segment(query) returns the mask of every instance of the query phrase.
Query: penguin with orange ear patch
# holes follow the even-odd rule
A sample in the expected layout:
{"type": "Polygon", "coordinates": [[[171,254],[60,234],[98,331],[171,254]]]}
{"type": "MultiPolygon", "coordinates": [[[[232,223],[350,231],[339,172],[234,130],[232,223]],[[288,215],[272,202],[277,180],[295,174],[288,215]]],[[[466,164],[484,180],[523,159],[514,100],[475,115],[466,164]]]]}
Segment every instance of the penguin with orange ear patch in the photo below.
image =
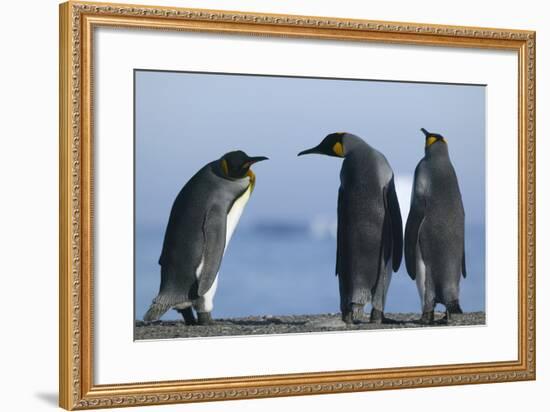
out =
{"type": "Polygon", "coordinates": [[[338,215],[336,273],[339,279],[340,305],[343,321],[347,323],[357,323],[361,321],[365,304],[372,303],[370,322],[375,323],[385,322],[384,309],[392,271],[397,271],[401,263],[403,242],[402,223],[399,205],[395,189],[393,171],[385,157],[378,151],[359,137],[349,133],[333,133],[326,136],[318,146],[300,152],[298,156],[308,154],[320,154],[344,159],[339,177],[341,182],[338,198],[338,215]]]}
{"type": "Polygon", "coordinates": [[[171,308],[181,313],[187,325],[196,324],[193,308],[197,312],[198,324],[202,325],[212,323],[211,313],[217,285],[218,273],[225,250],[254,188],[255,176],[250,167],[255,163],[267,159],[267,157],[250,157],[242,151],[235,151],[224,154],[221,158],[207,164],[201,169],[186,183],[177,196],[172,207],[165,234],[163,247],[159,262],[161,269],[161,280],[159,293],[144,316],[144,321],[155,321],[171,308]]]}
{"type": "Polygon", "coordinates": [[[422,128],[425,138],[425,155],[418,164],[415,171],[410,208],[405,231],[405,257],[407,270],[411,278],[416,281],[422,308],[421,322],[427,324],[434,323],[434,308],[437,303],[445,304],[448,319],[455,313],[462,313],[459,301],[459,286],[461,275],[466,277],[465,254],[465,216],[461,194],[456,174],[450,159],[447,142],[442,135],[430,132],[422,128]]]}

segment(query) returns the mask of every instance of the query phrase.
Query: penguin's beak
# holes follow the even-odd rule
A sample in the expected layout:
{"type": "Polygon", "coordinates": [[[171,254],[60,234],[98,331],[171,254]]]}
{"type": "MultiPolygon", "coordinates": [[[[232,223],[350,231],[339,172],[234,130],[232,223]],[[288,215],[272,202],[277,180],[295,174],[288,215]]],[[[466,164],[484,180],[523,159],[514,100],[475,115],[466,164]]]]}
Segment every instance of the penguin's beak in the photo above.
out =
{"type": "Polygon", "coordinates": [[[319,146],[317,146],[300,152],[297,156],[299,156],[309,154],[322,154],[321,149],[320,151],[319,146]]]}
{"type": "Polygon", "coordinates": [[[269,160],[269,158],[264,156],[258,156],[254,157],[249,157],[248,161],[251,165],[252,164],[262,161],[267,160],[269,160]]]}
{"type": "Polygon", "coordinates": [[[430,134],[430,133],[424,128],[419,129],[424,133],[427,138],[430,134]]]}

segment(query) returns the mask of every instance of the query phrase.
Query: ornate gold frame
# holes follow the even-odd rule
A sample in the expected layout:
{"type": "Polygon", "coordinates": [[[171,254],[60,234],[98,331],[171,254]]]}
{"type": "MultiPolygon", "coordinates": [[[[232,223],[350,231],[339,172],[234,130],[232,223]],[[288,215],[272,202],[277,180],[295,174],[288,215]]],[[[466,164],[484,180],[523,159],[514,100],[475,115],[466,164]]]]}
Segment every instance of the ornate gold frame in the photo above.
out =
{"type": "Polygon", "coordinates": [[[527,31],[313,17],[96,3],[70,1],[60,5],[60,293],[60,406],[67,409],[78,409],[283,396],[498,382],[535,379],[535,32],[527,31]],[[93,177],[93,152],[91,82],[93,29],[99,26],[139,27],[167,30],[197,31],[342,40],[490,49],[507,49],[517,52],[519,67],[518,79],[519,119],[518,141],[519,153],[519,251],[518,359],[514,361],[468,364],[260,376],[110,385],[93,385],[92,295],[93,275],[92,261],[93,177]]]}

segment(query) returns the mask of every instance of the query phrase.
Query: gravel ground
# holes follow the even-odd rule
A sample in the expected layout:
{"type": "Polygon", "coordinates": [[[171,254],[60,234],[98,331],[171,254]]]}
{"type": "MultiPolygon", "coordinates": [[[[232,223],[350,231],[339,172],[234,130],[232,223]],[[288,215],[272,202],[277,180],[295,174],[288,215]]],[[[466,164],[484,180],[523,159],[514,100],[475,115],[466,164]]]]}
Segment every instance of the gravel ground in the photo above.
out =
{"type": "Polygon", "coordinates": [[[252,316],[240,318],[222,319],[215,319],[214,325],[202,326],[187,326],[181,321],[167,321],[149,322],[137,321],[135,325],[135,340],[152,339],[162,339],[199,337],[276,334],[336,331],[386,329],[451,326],[462,326],[481,325],[485,324],[485,312],[474,312],[458,315],[454,315],[451,321],[447,322],[443,320],[444,313],[436,313],[436,323],[428,326],[418,323],[419,313],[390,313],[385,315],[392,322],[380,325],[368,323],[368,316],[365,314],[365,320],[355,325],[346,325],[340,318],[340,314],[300,315],[286,316],[252,316]]]}

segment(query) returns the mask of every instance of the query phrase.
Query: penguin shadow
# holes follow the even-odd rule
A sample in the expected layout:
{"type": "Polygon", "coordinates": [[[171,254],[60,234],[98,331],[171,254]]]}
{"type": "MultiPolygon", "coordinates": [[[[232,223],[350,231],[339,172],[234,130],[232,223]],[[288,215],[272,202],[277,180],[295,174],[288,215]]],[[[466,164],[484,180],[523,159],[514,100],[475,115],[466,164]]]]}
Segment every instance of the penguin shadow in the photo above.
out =
{"type": "Polygon", "coordinates": [[[276,318],[269,319],[254,320],[242,319],[230,319],[224,320],[228,323],[241,326],[257,326],[274,325],[272,324],[279,325],[283,325],[301,326],[306,324],[306,321],[284,321],[280,319],[276,318]]]}
{"type": "Polygon", "coordinates": [[[382,322],[371,322],[369,317],[367,316],[357,322],[351,324],[346,326],[363,325],[369,325],[381,327],[404,327],[413,325],[418,326],[439,326],[452,325],[454,320],[450,320],[444,315],[433,320],[434,321],[430,323],[426,323],[420,318],[422,317],[406,319],[403,320],[390,318],[385,316],[382,322]]]}
{"type": "Polygon", "coordinates": [[[427,323],[420,318],[411,321],[407,323],[412,323],[416,325],[427,327],[432,326],[447,326],[452,325],[454,324],[456,319],[450,319],[444,314],[442,314],[442,315],[431,322],[427,323]]]}
{"type": "Polygon", "coordinates": [[[382,322],[371,322],[369,317],[367,316],[359,320],[359,321],[346,326],[361,325],[370,325],[383,327],[384,326],[393,327],[404,326],[413,323],[413,321],[409,321],[393,319],[385,316],[382,322]]]}
{"type": "Polygon", "coordinates": [[[393,318],[384,317],[382,324],[387,325],[392,325],[396,326],[401,325],[405,325],[410,322],[405,321],[401,320],[391,319],[393,318]]]}
{"type": "Polygon", "coordinates": [[[420,319],[416,319],[406,323],[411,323],[420,326],[428,327],[431,326],[440,326],[451,325],[452,323],[447,320],[442,318],[443,319],[439,319],[432,321],[434,322],[427,323],[425,322],[420,319]]]}

